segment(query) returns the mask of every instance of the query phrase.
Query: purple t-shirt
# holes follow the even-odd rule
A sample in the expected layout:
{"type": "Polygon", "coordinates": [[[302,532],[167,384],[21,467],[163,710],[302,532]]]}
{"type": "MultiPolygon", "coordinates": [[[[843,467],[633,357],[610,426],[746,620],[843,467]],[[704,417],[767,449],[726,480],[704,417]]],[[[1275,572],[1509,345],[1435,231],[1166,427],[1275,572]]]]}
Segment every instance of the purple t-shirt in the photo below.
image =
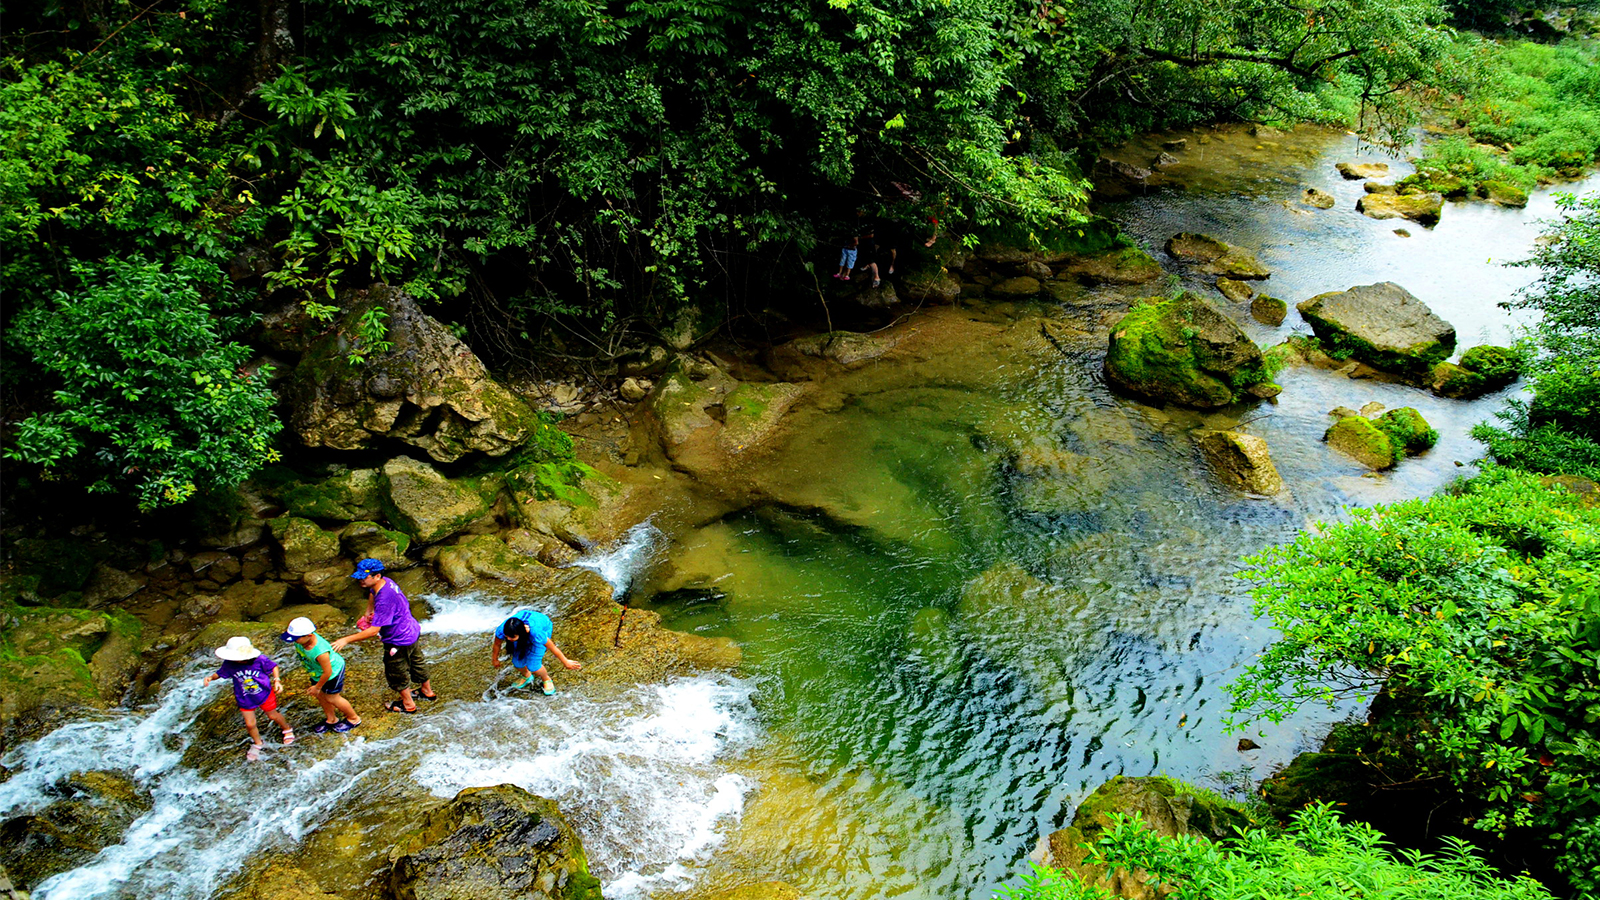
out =
{"type": "Polygon", "coordinates": [[[407,599],[392,579],[385,577],[374,598],[374,610],[371,625],[380,626],[380,639],[384,645],[405,647],[416,643],[420,635],[420,625],[411,613],[407,599]]]}
{"type": "Polygon", "coordinates": [[[256,709],[268,700],[271,694],[271,675],[277,664],[264,654],[248,661],[225,661],[215,674],[219,678],[231,679],[237,704],[242,709],[256,709]]]}

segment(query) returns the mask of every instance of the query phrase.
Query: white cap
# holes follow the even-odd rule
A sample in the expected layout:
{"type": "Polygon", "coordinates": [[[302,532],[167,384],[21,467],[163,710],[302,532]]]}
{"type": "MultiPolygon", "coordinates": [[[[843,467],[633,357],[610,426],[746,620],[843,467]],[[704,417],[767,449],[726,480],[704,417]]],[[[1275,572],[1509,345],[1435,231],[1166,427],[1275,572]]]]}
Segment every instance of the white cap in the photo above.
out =
{"type": "Polygon", "coordinates": [[[310,619],[306,617],[298,617],[289,622],[284,634],[288,637],[295,638],[306,636],[315,632],[316,628],[310,619]]]}

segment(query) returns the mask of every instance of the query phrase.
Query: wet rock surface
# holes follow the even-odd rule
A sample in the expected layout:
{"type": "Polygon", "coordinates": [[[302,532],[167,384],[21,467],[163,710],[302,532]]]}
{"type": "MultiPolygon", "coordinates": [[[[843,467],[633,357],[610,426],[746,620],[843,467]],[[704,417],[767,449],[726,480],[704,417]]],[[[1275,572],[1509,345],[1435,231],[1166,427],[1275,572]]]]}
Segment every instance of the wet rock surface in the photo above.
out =
{"type": "Polygon", "coordinates": [[[88,771],[67,776],[53,788],[59,798],[40,810],[0,822],[0,862],[18,888],[28,891],[51,876],[80,866],[106,847],[118,843],[131,822],[150,808],[150,797],[130,779],[120,773],[88,771]]]}
{"type": "Polygon", "coordinates": [[[1166,253],[1176,259],[1194,265],[1198,272],[1227,277],[1239,280],[1256,280],[1268,278],[1271,272],[1248,251],[1205,234],[1182,232],[1169,239],[1166,245],[1166,253]]]}
{"type": "Polygon", "coordinates": [[[1455,329],[1431,311],[1428,306],[1402,287],[1390,281],[1316,295],[1296,307],[1331,352],[1340,351],[1379,368],[1403,374],[1423,375],[1453,352],[1456,341],[1455,329]]]}
{"type": "Polygon", "coordinates": [[[1270,456],[1266,442],[1259,437],[1230,431],[1202,431],[1195,435],[1196,442],[1212,469],[1225,484],[1245,492],[1262,495],[1274,495],[1283,489],[1283,482],[1270,456]]]}
{"type": "Polygon", "coordinates": [[[1106,378],[1113,386],[1131,393],[1200,408],[1217,408],[1237,401],[1249,387],[1267,382],[1260,350],[1233,321],[1199,295],[1187,292],[1175,299],[1150,298],[1134,308],[1113,327],[1105,363],[1106,378]]]}
{"type": "Polygon", "coordinates": [[[382,894],[386,900],[601,900],[599,881],[590,875],[581,841],[553,801],[539,797],[512,785],[464,789],[454,799],[427,814],[420,824],[397,837],[382,894]]]}
{"type": "Polygon", "coordinates": [[[1439,220],[1443,206],[1443,196],[1436,193],[1399,194],[1395,193],[1369,193],[1357,200],[1357,209],[1370,218],[1379,219],[1405,218],[1426,226],[1435,225],[1439,220]]]}

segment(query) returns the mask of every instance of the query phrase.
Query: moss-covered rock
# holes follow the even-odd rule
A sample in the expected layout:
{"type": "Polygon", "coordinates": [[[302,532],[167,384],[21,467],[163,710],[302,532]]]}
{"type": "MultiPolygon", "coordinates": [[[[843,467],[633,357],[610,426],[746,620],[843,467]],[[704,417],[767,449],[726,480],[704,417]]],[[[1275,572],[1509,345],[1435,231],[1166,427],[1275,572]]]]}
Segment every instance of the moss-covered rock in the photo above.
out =
{"type": "Polygon", "coordinates": [[[1387,411],[1373,422],[1374,426],[1388,437],[1396,461],[1431,449],[1437,443],[1438,435],[1415,408],[1404,407],[1387,411]]]}
{"type": "Polygon", "coordinates": [[[1141,248],[1130,245],[1072,258],[1063,271],[1085,283],[1093,285],[1108,284],[1130,285],[1147,283],[1161,276],[1164,272],[1159,263],[1141,248]]]}
{"type": "Polygon", "coordinates": [[[311,520],[294,516],[283,516],[270,521],[271,532],[279,547],[285,569],[289,572],[298,575],[310,570],[329,565],[340,558],[341,548],[338,536],[335,532],[324,531],[311,520]]]}
{"type": "Polygon", "coordinates": [[[1286,318],[1287,310],[1287,303],[1280,299],[1263,293],[1256,295],[1251,302],[1250,311],[1253,318],[1260,323],[1272,326],[1280,326],[1286,318]]]}
{"type": "Polygon", "coordinates": [[[1371,218],[1377,219],[1406,218],[1426,226],[1437,224],[1443,207],[1443,196],[1436,193],[1393,194],[1389,193],[1370,193],[1357,200],[1357,210],[1371,218]]]}
{"type": "Polygon", "coordinates": [[[1508,182],[1498,181],[1485,181],[1478,186],[1478,195],[1498,205],[1515,208],[1522,208],[1526,206],[1528,201],[1527,192],[1517,185],[1508,182]]]}
{"type": "Polygon", "coordinates": [[[1335,165],[1340,175],[1347,180],[1362,180],[1389,177],[1389,165],[1384,163],[1341,162],[1335,165]]]}
{"type": "Polygon", "coordinates": [[[82,707],[100,707],[123,696],[129,676],[139,667],[144,646],[142,623],[118,609],[107,612],[76,608],[6,606],[0,606],[0,737],[16,726],[64,710],[82,707]]]}
{"type": "Polygon", "coordinates": [[[1400,180],[1398,187],[1402,193],[1437,193],[1446,198],[1457,199],[1468,197],[1471,187],[1467,180],[1459,176],[1435,170],[1421,170],[1400,180]]]}
{"type": "Polygon", "coordinates": [[[446,478],[431,466],[406,457],[398,457],[387,462],[381,469],[383,488],[381,503],[390,523],[419,543],[433,543],[458,532],[488,514],[489,505],[476,486],[466,478],[459,482],[446,478]]]}
{"type": "Polygon", "coordinates": [[[355,521],[348,524],[339,533],[340,541],[347,555],[356,559],[377,558],[385,564],[386,569],[395,570],[408,568],[414,563],[406,556],[412,542],[410,536],[403,532],[385,528],[378,523],[370,521],[355,521]]]}
{"type": "Polygon", "coordinates": [[[1431,311],[1424,303],[1402,287],[1390,281],[1316,295],[1296,307],[1311,325],[1324,350],[1336,357],[1353,357],[1388,372],[1423,377],[1453,352],[1456,340],[1455,329],[1431,311]]]}
{"type": "Polygon", "coordinates": [[[1440,362],[1432,368],[1429,378],[1429,385],[1436,394],[1449,399],[1466,400],[1474,399],[1489,391],[1488,381],[1481,375],[1451,362],[1440,362]]]}
{"type": "Polygon", "coordinates": [[[53,787],[58,798],[38,811],[0,822],[0,863],[18,891],[30,891],[47,878],[83,865],[106,847],[119,843],[128,826],[151,807],[149,794],[120,773],[89,771],[72,774],[53,787]]]}
{"type": "Polygon", "coordinates": [[[1497,390],[1514,382],[1522,374],[1522,356],[1515,350],[1501,346],[1491,345],[1478,345],[1463,352],[1459,365],[1463,368],[1483,377],[1489,390],[1497,390]]]}
{"type": "Polygon", "coordinates": [[[1199,272],[1242,280],[1256,280],[1268,278],[1271,272],[1248,251],[1204,234],[1184,232],[1175,235],[1167,241],[1166,252],[1174,258],[1194,265],[1199,272]]]}
{"type": "Polygon", "coordinates": [[[454,799],[428,813],[422,821],[392,841],[391,868],[382,882],[382,897],[394,900],[601,900],[600,882],[590,874],[581,840],[554,803],[510,784],[462,790],[454,799]]]}
{"type": "Polygon", "coordinates": [[[350,521],[375,518],[379,514],[380,476],[376,469],[356,469],[314,482],[291,485],[282,492],[283,501],[291,515],[304,518],[350,521]]]}
{"type": "Polygon", "coordinates": [[[802,900],[803,896],[798,889],[784,882],[769,881],[749,884],[696,896],[693,900],[802,900]]]}
{"type": "Polygon", "coordinates": [[[1365,416],[1356,415],[1341,418],[1328,429],[1323,438],[1330,447],[1375,470],[1384,470],[1394,466],[1398,457],[1389,436],[1365,416]]]}
{"type": "Polygon", "coordinates": [[[1302,192],[1301,203],[1319,209],[1330,209],[1336,204],[1336,200],[1331,194],[1316,188],[1307,188],[1302,192]]]}
{"type": "Polygon", "coordinates": [[[1224,277],[1217,278],[1216,286],[1219,292],[1232,302],[1240,303],[1250,300],[1255,294],[1254,289],[1244,282],[1224,277]]]}
{"type": "Polygon", "coordinates": [[[1247,390],[1270,383],[1260,350],[1233,321],[1200,296],[1188,291],[1176,298],[1150,298],[1139,303],[1113,327],[1105,363],[1107,382],[1120,389],[1139,395],[1200,408],[1215,408],[1237,401],[1247,390]]]}

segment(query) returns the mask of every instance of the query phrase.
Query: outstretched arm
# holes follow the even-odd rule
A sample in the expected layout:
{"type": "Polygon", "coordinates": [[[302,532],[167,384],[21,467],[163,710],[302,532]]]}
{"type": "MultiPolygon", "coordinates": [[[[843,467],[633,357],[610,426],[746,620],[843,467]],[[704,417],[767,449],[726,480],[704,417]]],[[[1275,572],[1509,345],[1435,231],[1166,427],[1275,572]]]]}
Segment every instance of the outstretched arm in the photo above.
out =
{"type": "Polygon", "coordinates": [[[491,657],[492,666],[497,669],[502,666],[501,654],[503,643],[502,639],[497,636],[492,640],[491,657]]]}
{"type": "Polygon", "coordinates": [[[572,670],[580,669],[582,664],[576,661],[571,660],[565,656],[552,639],[546,639],[545,646],[547,651],[553,654],[556,658],[566,668],[572,670]]]}

